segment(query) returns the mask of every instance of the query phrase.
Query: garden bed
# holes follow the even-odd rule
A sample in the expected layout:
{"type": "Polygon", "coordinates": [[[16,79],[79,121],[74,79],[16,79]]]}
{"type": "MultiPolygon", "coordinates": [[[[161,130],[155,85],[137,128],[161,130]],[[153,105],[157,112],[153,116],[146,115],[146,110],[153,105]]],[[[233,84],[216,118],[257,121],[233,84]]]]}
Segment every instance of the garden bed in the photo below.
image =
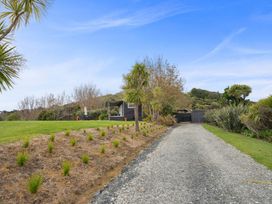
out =
{"type": "Polygon", "coordinates": [[[105,185],[115,176],[119,174],[123,167],[137,155],[139,151],[145,147],[164,133],[167,128],[152,124],[141,124],[142,133],[137,135],[134,131],[134,126],[130,125],[115,126],[106,128],[94,129],[88,129],[77,131],[72,131],[69,136],[65,136],[65,132],[55,134],[55,138],[54,142],[50,142],[54,146],[51,154],[48,149],[49,136],[43,136],[32,139],[27,148],[22,147],[22,142],[20,142],[0,145],[0,203],[86,203],[90,200],[94,193],[105,185]],[[42,176],[43,181],[36,194],[30,193],[28,189],[28,180],[32,174],[38,174],[42,176]],[[16,161],[16,157],[19,152],[26,152],[29,158],[23,166],[19,166],[16,161]],[[64,177],[62,166],[64,161],[68,161],[71,165],[69,175],[64,177]],[[89,160],[87,164],[83,163],[82,159],[82,155],[88,156],[89,160]],[[93,140],[89,140],[88,135],[93,135],[93,140]],[[77,142],[72,146],[73,139],[77,142]],[[104,146],[105,153],[101,152],[104,146]],[[103,132],[105,132],[105,136],[102,136],[103,132]]]}

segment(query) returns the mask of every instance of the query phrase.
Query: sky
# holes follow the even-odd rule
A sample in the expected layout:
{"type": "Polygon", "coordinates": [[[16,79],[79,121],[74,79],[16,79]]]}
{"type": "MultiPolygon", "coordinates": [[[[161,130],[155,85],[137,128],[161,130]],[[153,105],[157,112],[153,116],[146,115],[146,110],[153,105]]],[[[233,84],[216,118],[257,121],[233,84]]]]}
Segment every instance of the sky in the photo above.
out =
{"type": "Polygon", "coordinates": [[[193,87],[222,92],[228,86],[234,84],[246,84],[252,87],[252,93],[249,98],[255,101],[268,96],[272,94],[272,0],[117,0],[113,1],[105,0],[83,0],[79,1],[65,0],[54,0],[50,5],[47,12],[39,22],[32,21],[27,27],[21,27],[14,35],[14,43],[17,47],[17,51],[22,54],[27,61],[20,74],[20,78],[15,80],[14,88],[0,94],[0,110],[12,110],[18,108],[18,102],[27,96],[39,97],[50,93],[59,94],[64,91],[70,95],[75,87],[84,84],[94,84],[103,94],[120,92],[123,81],[122,76],[129,71],[135,62],[141,60],[146,56],[152,57],[163,56],[171,63],[177,66],[182,77],[185,81],[185,91],[190,91],[193,87]]]}

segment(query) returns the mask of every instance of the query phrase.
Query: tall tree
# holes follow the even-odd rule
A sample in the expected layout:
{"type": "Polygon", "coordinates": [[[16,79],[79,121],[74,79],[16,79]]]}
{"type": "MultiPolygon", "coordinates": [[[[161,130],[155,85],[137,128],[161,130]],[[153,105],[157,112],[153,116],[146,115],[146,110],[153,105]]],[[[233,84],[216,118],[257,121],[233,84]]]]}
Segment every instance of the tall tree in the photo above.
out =
{"type": "Polygon", "coordinates": [[[36,20],[39,20],[41,16],[46,10],[49,0],[1,0],[0,3],[1,10],[0,15],[0,93],[5,90],[12,87],[14,78],[17,78],[21,67],[24,61],[22,56],[15,51],[15,47],[11,45],[11,38],[14,31],[22,25],[27,25],[33,16],[36,20]]]}
{"type": "Polygon", "coordinates": [[[136,132],[139,132],[139,105],[141,105],[144,97],[144,88],[148,85],[149,79],[149,74],[147,70],[145,65],[141,63],[136,63],[128,74],[124,76],[124,85],[123,87],[125,96],[125,100],[130,103],[134,103],[135,107],[134,111],[135,119],[135,128],[136,132]]]}
{"type": "Polygon", "coordinates": [[[245,104],[246,103],[246,99],[252,91],[251,87],[247,85],[246,85],[235,84],[230,87],[227,87],[224,91],[223,96],[229,103],[237,105],[241,103],[245,104]]]}

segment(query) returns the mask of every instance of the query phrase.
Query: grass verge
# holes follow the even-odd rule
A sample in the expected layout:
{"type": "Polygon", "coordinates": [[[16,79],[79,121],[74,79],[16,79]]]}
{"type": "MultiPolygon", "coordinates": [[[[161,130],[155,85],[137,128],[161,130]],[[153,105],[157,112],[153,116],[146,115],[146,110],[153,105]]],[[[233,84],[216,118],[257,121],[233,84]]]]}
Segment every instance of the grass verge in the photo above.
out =
{"type": "Polygon", "coordinates": [[[55,133],[67,130],[77,130],[85,128],[93,128],[106,127],[110,125],[130,124],[128,122],[116,121],[105,121],[107,120],[97,121],[94,120],[90,121],[0,121],[0,143],[6,143],[15,141],[20,140],[24,138],[39,136],[39,135],[55,133]]]}
{"type": "Polygon", "coordinates": [[[240,134],[228,132],[222,129],[207,124],[203,124],[203,127],[214,134],[222,139],[226,142],[232,145],[238,149],[242,152],[249,155],[250,156],[256,161],[264,165],[270,169],[272,170],[272,143],[270,143],[257,139],[245,136],[240,134]]]}

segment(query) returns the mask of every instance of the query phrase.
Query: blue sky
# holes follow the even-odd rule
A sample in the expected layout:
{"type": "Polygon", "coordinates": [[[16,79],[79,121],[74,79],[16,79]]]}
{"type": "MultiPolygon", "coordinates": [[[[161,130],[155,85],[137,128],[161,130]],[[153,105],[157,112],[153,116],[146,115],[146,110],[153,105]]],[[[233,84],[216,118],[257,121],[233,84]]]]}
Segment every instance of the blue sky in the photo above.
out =
{"type": "Polygon", "coordinates": [[[1,94],[0,110],[6,109],[10,110],[18,108],[18,102],[26,96],[40,96],[50,93],[58,94],[64,91],[71,93],[75,86],[87,83],[95,84],[104,93],[114,93],[121,90],[122,80],[122,75],[128,71],[136,60],[140,60],[147,56],[154,57],[162,55],[178,67],[185,81],[185,90],[188,91],[194,87],[217,91],[221,91],[229,85],[237,83],[250,85],[253,89],[250,99],[255,100],[271,95],[272,89],[272,2],[268,0],[153,0],[118,0],[114,1],[104,0],[87,0],[75,1],[55,0],[50,6],[47,13],[40,22],[31,22],[28,27],[20,28],[15,35],[15,43],[19,52],[28,60],[13,89],[1,94]]]}

